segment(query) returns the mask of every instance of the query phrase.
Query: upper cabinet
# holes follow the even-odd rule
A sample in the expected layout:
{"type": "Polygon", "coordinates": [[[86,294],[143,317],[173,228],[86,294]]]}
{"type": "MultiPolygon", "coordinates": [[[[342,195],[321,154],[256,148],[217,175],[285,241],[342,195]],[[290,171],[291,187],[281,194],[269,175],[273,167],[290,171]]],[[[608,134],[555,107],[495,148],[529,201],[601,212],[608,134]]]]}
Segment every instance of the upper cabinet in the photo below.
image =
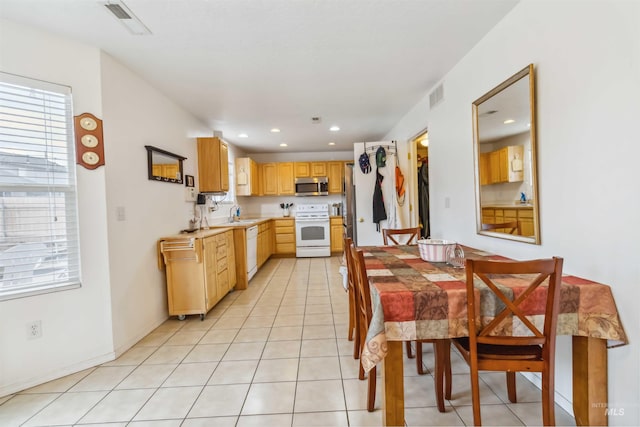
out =
{"type": "Polygon", "coordinates": [[[311,176],[314,177],[322,177],[327,176],[327,163],[325,162],[311,162],[310,166],[311,170],[311,176]]]}
{"type": "Polygon", "coordinates": [[[294,165],[294,174],[295,178],[304,177],[309,177],[311,176],[311,172],[310,163],[308,162],[295,162],[294,165]]]}
{"type": "Polygon", "coordinates": [[[227,192],[229,189],[228,145],[216,137],[197,138],[198,166],[199,190],[202,193],[227,192]]]}
{"type": "Polygon", "coordinates": [[[509,146],[493,151],[485,152],[479,154],[479,164],[480,184],[484,185],[511,182],[522,182],[524,178],[524,163],[523,159],[524,153],[524,149],[522,145],[516,146],[509,146]]]}
{"type": "Polygon", "coordinates": [[[253,196],[260,195],[259,185],[260,179],[258,169],[258,164],[250,158],[244,157],[235,159],[236,180],[236,196],[253,196]]]}
{"type": "Polygon", "coordinates": [[[279,195],[295,195],[294,174],[294,163],[290,162],[281,162],[277,164],[277,172],[278,182],[277,187],[279,195]]]}
{"type": "Polygon", "coordinates": [[[263,195],[278,195],[278,176],[277,163],[262,163],[263,175],[263,195]]]}
{"type": "Polygon", "coordinates": [[[341,194],[343,191],[343,182],[344,178],[345,162],[339,161],[331,161],[327,163],[327,172],[329,189],[328,190],[330,194],[341,194]]]}

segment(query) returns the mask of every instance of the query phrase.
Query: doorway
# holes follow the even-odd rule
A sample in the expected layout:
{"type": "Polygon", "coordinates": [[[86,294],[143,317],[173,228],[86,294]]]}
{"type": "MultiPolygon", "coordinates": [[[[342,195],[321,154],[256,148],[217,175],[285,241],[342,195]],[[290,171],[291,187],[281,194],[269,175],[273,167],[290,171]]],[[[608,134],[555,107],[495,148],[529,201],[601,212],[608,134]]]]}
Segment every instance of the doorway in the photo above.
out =
{"type": "Polygon", "coordinates": [[[421,228],[421,238],[426,238],[430,236],[431,225],[429,211],[429,185],[428,162],[428,148],[429,142],[428,135],[428,131],[424,130],[414,137],[411,141],[412,148],[416,154],[416,162],[412,165],[413,171],[416,177],[416,181],[414,198],[417,208],[415,216],[417,223],[421,228]]]}

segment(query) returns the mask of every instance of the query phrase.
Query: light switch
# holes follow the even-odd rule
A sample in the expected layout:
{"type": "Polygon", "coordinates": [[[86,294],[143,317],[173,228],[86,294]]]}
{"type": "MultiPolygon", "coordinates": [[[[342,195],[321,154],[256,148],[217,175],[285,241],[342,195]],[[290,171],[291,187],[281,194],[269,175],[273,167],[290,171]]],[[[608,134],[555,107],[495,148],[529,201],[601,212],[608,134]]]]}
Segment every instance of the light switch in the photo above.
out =
{"type": "Polygon", "coordinates": [[[185,190],[185,201],[190,202],[196,202],[197,200],[197,193],[195,187],[186,187],[185,190]]]}
{"type": "Polygon", "coordinates": [[[118,221],[125,221],[126,217],[125,211],[125,207],[123,206],[119,206],[116,208],[117,220],[118,221]]]}

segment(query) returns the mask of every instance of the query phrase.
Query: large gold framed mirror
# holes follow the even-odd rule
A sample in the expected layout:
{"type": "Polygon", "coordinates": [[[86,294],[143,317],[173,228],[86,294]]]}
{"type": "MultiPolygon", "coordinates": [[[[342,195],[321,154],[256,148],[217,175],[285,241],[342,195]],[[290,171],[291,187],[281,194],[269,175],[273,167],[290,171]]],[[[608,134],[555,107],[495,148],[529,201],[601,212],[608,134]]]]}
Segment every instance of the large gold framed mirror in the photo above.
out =
{"type": "Polygon", "coordinates": [[[536,154],[535,90],[534,67],[532,63],[472,103],[473,117],[476,190],[476,214],[478,234],[534,244],[540,244],[536,154]]]}

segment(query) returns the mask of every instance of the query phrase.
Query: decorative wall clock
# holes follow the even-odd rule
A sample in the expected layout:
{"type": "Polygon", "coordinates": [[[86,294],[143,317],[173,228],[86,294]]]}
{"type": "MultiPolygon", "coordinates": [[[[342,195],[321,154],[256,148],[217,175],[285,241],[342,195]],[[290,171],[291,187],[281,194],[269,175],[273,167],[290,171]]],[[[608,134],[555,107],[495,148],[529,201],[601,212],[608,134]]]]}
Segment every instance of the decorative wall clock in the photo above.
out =
{"type": "Polygon", "coordinates": [[[104,156],[103,135],[103,128],[101,120],[89,113],[84,113],[74,117],[76,144],[76,163],[88,169],[94,169],[105,164],[104,156]]]}

